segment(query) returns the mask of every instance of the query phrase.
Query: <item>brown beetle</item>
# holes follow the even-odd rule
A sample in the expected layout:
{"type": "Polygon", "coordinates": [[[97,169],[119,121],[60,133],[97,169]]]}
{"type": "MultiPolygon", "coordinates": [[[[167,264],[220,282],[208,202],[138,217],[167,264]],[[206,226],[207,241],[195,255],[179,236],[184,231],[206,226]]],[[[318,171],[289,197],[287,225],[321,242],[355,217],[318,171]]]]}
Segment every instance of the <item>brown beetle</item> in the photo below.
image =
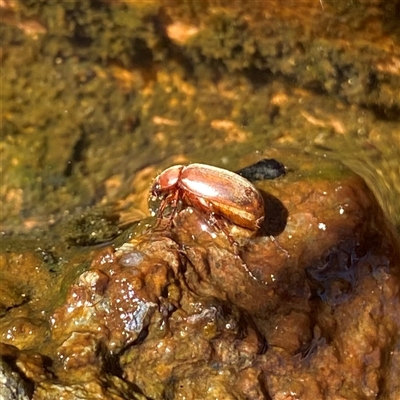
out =
{"type": "Polygon", "coordinates": [[[252,230],[257,230],[260,226],[264,219],[264,201],[259,191],[246,179],[231,171],[203,164],[192,164],[188,166],[176,165],[168,168],[156,177],[151,189],[152,199],[162,199],[157,214],[159,218],[163,217],[167,205],[172,207],[171,220],[176,216],[179,202],[197,208],[215,222],[216,226],[225,231],[219,221],[221,217],[239,226],[252,230]]]}

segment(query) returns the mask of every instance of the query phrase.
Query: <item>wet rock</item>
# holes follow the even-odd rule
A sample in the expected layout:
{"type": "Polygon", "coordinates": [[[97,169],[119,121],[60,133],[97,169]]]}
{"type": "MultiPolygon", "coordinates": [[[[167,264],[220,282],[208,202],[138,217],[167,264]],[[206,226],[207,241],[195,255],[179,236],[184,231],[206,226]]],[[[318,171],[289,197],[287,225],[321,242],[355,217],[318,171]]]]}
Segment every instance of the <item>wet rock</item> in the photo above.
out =
{"type": "MultiPolygon", "coordinates": [[[[125,267],[119,264],[113,248],[105,248],[93,261],[90,269],[79,276],[77,281],[69,288],[65,305],[57,310],[51,318],[53,338],[58,341],[63,339],[65,348],[70,348],[65,341],[77,332],[89,332],[103,342],[109,350],[117,351],[135,342],[150,323],[153,314],[158,306],[157,302],[163,291],[167,287],[172,271],[166,261],[162,259],[146,259],[141,262],[138,267],[125,267]]],[[[160,247],[157,253],[163,252],[160,247]]]]}
{"type": "Polygon", "coordinates": [[[68,384],[55,382],[57,381],[39,383],[32,400],[51,400],[61,398],[67,400],[74,400],[78,398],[84,400],[98,399],[103,400],[144,400],[147,398],[140,394],[136,393],[133,387],[114,376],[107,376],[107,375],[96,377],[90,376],[84,377],[88,380],[84,383],[68,384]]]}
{"type": "Polygon", "coordinates": [[[28,395],[28,391],[25,386],[25,383],[21,377],[16,373],[11,370],[11,369],[1,357],[0,360],[0,399],[5,400],[7,399],[10,400],[14,399],[27,400],[29,399],[28,395]]]}
{"type": "MultiPolygon", "coordinates": [[[[0,341],[16,346],[20,349],[30,348],[37,349],[45,337],[49,334],[47,316],[45,311],[48,307],[51,294],[50,289],[54,280],[46,266],[42,264],[38,254],[33,247],[31,251],[25,249],[18,252],[11,250],[3,252],[0,256],[0,314],[1,318],[0,329],[0,341]]],[[[2,245],[6,245],[6,240],[2,239],[2,245]]]]}
{"type": "MultiPolygon", "coordinates": [[[[83,267],[76,261],[66,264],[61,286],[56,286],[47,314],[50,327],[46,344],[42,343],[43,356],[33,358],[24,350],[16,356],[21,370],[33,386],[35,400],[62,397],[133,399],[139,398],[168,399],[188,398],[197,399],[286,399],[289,395],[301,399],[375,399],[383,392],[388,400],[396,400],[399,394],[398,371],[399,313],[399,241],[364,181],[337,162],[292,152],[270,150],[265,156],[284,161],[288,173],[274,180],[255,182],[264,197],[266,219],[258,232],[250,231],[223,220],[225,231],[219,230],[204,212],[193,207],[183,207],[172,221],[167,218],[122,237],[127,241],[85,253],[83,267]]],[[[5,310],[5,318],[10,318],[15,311],[5,310]]],[[[18,345],[18,334],[13,343],[18,345]]]]}
{"type": "MultiPolygon", "coordinates": [[[[279,199],[283,212],[277,216],[272,206],[276,207],[276,201],[266,201],[266,232],[280,219],[284,218],[282,233],[273,239],[260,233],[254,237],[238,227],[231,227],[230,233],[241,244],[237,250],[221,232],[210,229],[206,216],[191,207],[179,213],[169,234],[181,249],[182,264],[177,272],[181,294],[178,306],[167,318],[167,333],[150,324],[146,340],[129,348],[121,358],[121,365],[128,380],[136,383],[152,398],[177,398],[184,395],[190,398],[266,398],[286,398],[288,393],[303,399],[340,396],[345,399],[374,398],[387,386],[394,394],[398,384],[390,379],[382,383],[382,372],[394,367],[382,361],[382,353],[387,355],[400,320],[396,314],[399,300],[398,259],[398,241],[365,183],[338,163],[319,159],[313,164],[304,156],[298,154],[288,162],[290,172],[286,178],[269,183],[257,183],[265,197],[279,199]],[[150,368],[153,373],[151,383],[145,378],[150,368]],[[309,176],[319,176],[310,183],[309,176]],[[314,370],[324,371],[316,377],[314,370]]],[[[146,254],[143,244],[137,248],[146,254]]]]}
{"type": "MultiPolygon", "coordinates": [[[[28,380],[29,376],[28,369],[24,366],[29,365],[34,369],[37,365],[37,361],[41,358],[37,355],[26,355],[20,352],[16,347],[2,343],[0,343],[0,399],[5,400],[29,400],[33,394],[34,384],[28,380]]],[[[39,366],[39,374],[42,372],[39,366]]]]}
{"type": "Polygon", "coordinates": [[[27,384],[19,374],[13,371],[9,365],[0,356],[0,399],[5,400],[30,400],[29,394],[32,390],[27,387],[27,384]]]}

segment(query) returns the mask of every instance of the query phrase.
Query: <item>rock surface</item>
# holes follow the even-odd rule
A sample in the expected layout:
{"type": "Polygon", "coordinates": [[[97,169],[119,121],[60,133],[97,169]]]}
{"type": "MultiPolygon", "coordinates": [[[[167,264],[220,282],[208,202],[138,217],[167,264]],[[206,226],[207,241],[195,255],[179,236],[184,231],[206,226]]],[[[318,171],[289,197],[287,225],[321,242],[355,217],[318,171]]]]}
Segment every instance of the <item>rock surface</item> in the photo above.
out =
{"type": "MultiPolygon", "coordinates": [[[[381,399],[396,400],[400,394],[398,382],[400,330],[399,305],[399,241],[363,180],[338,162],[299,153],[270,150],[259,157],[273,157],[284,163],[288,173],[274,180],[255,182],[265,200],[266,219],[259,232],[252,232],[225,222],[226,228],[237,244],[233,244],[223,232],[210,225],[207,215],[192,207],[181,209],[170,227],[167,220],[147,225],[131,233],[130,239],[97,249],[89,249],[65,263],[53,285],[43,285],[44,272],[31,278],[26,287],[28,293],[45,291],[38,300],[32,295],[26,303],[19,302],[19,292],[10,290],[0,325],[2,341],[20,348],[9,353],[9,358],[34,391],[34,400],[79,397],[83,399],[216,399],[381,399]],[[22,335],[6,335],[21,323],[19,315],[24,315],[25,326],[39,325],[41,329],[32,330],[30,342],[22,335]],[[42,318],[48,325],[31,320],[28,311],[33,301],[42,304],[42,318]]],[[[39,271],[42,267],[28,255],[19,258],[22,267],[39,271]]],[[[1,275],[7,276],[7,262],[2,263],[1,275]]],[[[4,254],[3,261],[12,260],[16,255],[4,254]]]]}

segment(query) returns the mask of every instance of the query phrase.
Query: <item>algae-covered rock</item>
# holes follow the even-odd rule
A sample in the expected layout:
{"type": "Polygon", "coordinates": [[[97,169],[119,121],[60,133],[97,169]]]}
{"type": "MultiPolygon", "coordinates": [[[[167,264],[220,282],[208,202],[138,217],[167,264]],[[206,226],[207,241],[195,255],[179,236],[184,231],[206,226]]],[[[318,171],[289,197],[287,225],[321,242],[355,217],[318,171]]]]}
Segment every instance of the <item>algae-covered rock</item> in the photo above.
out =
{"type": "MultiPolygon", "coordinates": [[[[280,398],[290,391],[300,399],[338,397],[345,399],[397,399],[398,354],[392,348],[399,340],[399,240],[385,218],[376,200],[362,179],[338,162],[297,152],[270,149],[257,157],[249,156],[243,159],[275,158],[284,165],[286,173],[272,180],[257,180],[253,183],[264,197],[265,219],[259,230],[253,231],[234,225],[226,214],[216,226],[207,210],[182,203],[173,218],[147,219],[111,244],[98,248],[71,249],[64,256],[62,269],[55,268],[54,285],[43,285],[43,272],[35,277],[32,272],[41,270],[41,264],[27,253],[19,258],[20,265],[31,278],[25,283],[27,293],[40,293],[39,297],[30,296],[25,303],[11,302],[1,321],[2,341],[21,349],[12,353],[13,364],[33,391],[35,400],[65,397],[133,399],[215,398],[238,399],[280,398]],[[37,325],[37,315],[28,313],[38,301],[41,306],[42,329],[31,329],[29,342],[22,330],[9,337],[11,326],[18,327],[23,314],[26,327],[37,325]]],[[[2,275],[6,276],[7,267],[16,255],[4,254],[2,275]]]]}
{"type": "Polygon", "coordinates": [[[250,4],[239,2],[188,2],[177,1],[85,2],[19,1],[2,3],[2,124],[0,218],[2,230],[9,232],[25,232],[57,222],[67,213],[80,208],[117,201],[128,192],[127,181],[139,171],[172,155],[190,154],[204,162],[213,163],[204,149],[225,150],[221,157],[235,159],[236,155],[277,142],[336,154],[366,179],[386,211],[398,225],[398,146],[393,146],[398,140],[399,79],[398,62],[400,58],[396,2],[355,2],[306,0],[296,4],[285,4],[277,0],[260,1],[250,4]]]}

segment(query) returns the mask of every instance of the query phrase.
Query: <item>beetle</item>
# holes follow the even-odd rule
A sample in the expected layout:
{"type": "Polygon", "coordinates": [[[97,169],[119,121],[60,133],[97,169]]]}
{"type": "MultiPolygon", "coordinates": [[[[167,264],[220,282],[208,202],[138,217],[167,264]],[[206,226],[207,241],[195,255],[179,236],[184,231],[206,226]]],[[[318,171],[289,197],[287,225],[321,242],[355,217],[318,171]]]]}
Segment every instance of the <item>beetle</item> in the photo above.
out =
{"type": "MultiPolygon", "coordinates": [[[[241,227],[256,231],[260,228],[265,216],[263,196],[248,180],[233,172],[220,168],[204,164],[193,163],[187,166],[179,165],[171,166],[159,174],[155,179],[151,188],[151,198],[161,200],[160,206],[156,214],[159,219],[163,217],[167,207],[171,206],[172,210],[170,220],[172,221],[178,210],[178,203],[195,207],[209,217],[209,221],[213,221],[215,225],[225,232],[221,219],[225,219],[241,227]]],[[[229,233],[227,237],[231,240],[229,233]]]]}

